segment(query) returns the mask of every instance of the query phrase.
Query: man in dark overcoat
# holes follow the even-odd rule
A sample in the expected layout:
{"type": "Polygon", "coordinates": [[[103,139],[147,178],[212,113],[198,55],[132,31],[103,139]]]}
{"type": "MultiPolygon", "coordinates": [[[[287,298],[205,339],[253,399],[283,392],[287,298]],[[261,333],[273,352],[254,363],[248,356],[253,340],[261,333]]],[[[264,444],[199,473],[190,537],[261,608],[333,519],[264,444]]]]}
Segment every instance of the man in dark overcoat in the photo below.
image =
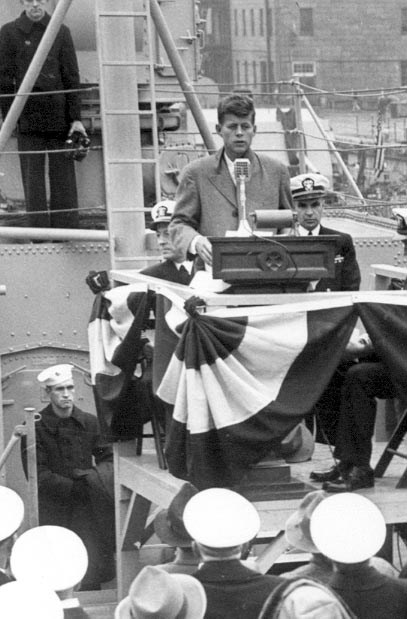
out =
{"type": "MultiPolygon", "coordinates": [[[[50,223],[48,218],[45,171],[46,156],[43,152],[36,154],[24,154],[25,151],[51,151],[64,148],[65,140],[76,131],[85,136],[86,131],[81,121],[80,99],[77,91],[80,86],[78,65],[70,30],[62,24],[33,88],[34,95],[28,98],[17,125],[17,134],[23,185],[29,226],[41,227],[78,228],[78,203],[74,161],[63,152],[49,153],[48,157],[50,196],[50,223]],[[75,90],[75,92],[51,92],[49,91],[75,90]],[[45,212],[36,214],[37,210],[45,212]]],[[[47,0],[20,0],[24,10],[17,19],[4,25],[0,31],[0,94],[13,95],[19,88],[50,21],[50,16],[46,11],[47,0]]],[[[6,118],[14,96],[0,98],[2,117],[6,118]]]]}
{"type": "Polygon", "coordinates": [[[75,388],[72,373],[73,366],[65,363],[47,368],[39,374],[38,379],[48,395],[51,403],[40,412],[42,418],[36,425],[37,470],[38,479],[39,524],[62,526],[72,530],[79,535],[85,544],[89,557],[89,567],[82,585],[83,589],[98,588],[100,584],[113,578],[115,574],[113,561],[114,539],[114,505],[112,493],[113,475],[111,446],[102,441],[96,417],[79,409],[74,403],[75,388]]]}

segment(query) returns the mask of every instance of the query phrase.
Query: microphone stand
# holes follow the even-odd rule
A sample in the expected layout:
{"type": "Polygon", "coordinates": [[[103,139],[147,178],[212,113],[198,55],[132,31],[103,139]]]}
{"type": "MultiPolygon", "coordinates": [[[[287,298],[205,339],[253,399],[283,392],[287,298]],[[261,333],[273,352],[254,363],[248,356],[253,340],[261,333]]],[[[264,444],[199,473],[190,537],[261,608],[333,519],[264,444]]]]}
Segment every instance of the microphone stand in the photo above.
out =
{"type": "Polygon", "coordinates": [[[241,208],[241,218],[239,222],[239,226],[237,231],[235,232],[235,236],[251,236],[253,233],[249,223],[247,219],[246,206],[246,196],[245,187],[246,179],[245,175],[239,175],[238,179],[239,185],[239,201],[241,208]]]}

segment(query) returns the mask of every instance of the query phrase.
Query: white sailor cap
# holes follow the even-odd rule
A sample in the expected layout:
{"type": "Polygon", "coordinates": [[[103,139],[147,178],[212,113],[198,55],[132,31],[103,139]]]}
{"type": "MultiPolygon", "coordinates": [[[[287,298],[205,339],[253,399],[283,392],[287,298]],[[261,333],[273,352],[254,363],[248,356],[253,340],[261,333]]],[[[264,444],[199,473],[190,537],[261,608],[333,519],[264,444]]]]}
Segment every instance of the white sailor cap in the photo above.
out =
{"type": "Polygon", "coordinates": [[[191,498],[187,504],[183,513],[184,525],[191,537],[199,543],[212,548],[226,548],[241,545],[254,539],[260,528],[260,518],[255,508],[249,501],[239,494],[231,490],[220,488],[211,488],[200,492],[191,498]]]}
{"type": "Polygon", "coordinates": [[[14,490],[0,485],[0,541],[2,541],[14,534],[21,525],[24,517],[24,503],[18,494],[14,490]]]}
{"type": "Polygon", "coordinates": [[[159,223],[169,223],[173,214],[176,202],[174,200],[166,199],[159,202],[152,208],[151,215],[153,221],[150,227],[151,229],[156,230],[159,223]]]}
{"type": "Polygon", "coordinates": [[[37,619],[64,619],[64,612],[62,603],[55,592],[50,589],[35,583],[13,581],[5,584],[0,587],[0,602],[1,616],[8,619],[20,619],[24,618],[37,619]]]}
{"type": "Polygon", "coordinates": [[[329,180],[324,176],[318,173],[305,173],[296,176],[290,179],[290,187],[293,200],[305,200],[312,199],[326,195],[326,194],[329,189],[329,180]]]}
{"type": "Polygon", "coordinates": [[[359,563],[368,560],[377,553],[384,543],[386,534],[386,527],[384,518],[378,507],[371,501],[364,496],[354,493],[342,493],[325,498],[316,508],[311,516],[310,529],[312,540],[321,553],[334,561],[347,564],[359,563]]]}
{"type": "Polygon", "coordinates": [[[55,386],[61,383],[69,380],[73,380],[72,371],[74,366],[70,364],[60,364],[49,367],[45,369],[37,376],[37,380],[44,386],[55,386]]]}
{"type": "Polygon", "coordinates": [[[44,525],[27,530],[18,538],[13,547],[10,558],[10,564],[11,570],[16,580],[44,583],[54,591],[63,591],[77,585],[83,578],[86,572],[88,564],[88,557],[86,547],[77,534],[70,530],[59,526],[44,525]]]}

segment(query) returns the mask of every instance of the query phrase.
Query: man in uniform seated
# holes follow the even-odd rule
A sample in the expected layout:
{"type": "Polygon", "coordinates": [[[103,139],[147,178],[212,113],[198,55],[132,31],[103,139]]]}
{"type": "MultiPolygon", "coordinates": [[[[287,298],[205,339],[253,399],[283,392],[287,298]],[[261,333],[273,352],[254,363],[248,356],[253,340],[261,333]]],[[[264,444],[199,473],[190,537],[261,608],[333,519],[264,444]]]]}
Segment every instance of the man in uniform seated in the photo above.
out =
{"type": "Polygon", "coordinates": [[[167,199],[159,202],[153,207],[151,214],[153,220],[150,228],[156,232],[158,244],[163,258],[163,262],[146,268],[141,271],[143,274],[159,278],[176,283],[187,285],[191,282],[193,262],[185,259],[185,254],[179,249],[175,247],[171,241],[168,229],[169,224],[174,211],[175,201],[167,199]]]}
{"type": "Polygon", "coordinates": [[[338,463],[325,471],[314,471],[310,477],[315,481],[324,482],[324,489],[330,492],[339,492],[356,490],[374,486],[374,472],[370,465],[377,406],[376,398],[384,399],[396,397],[396,392],[391,380],[389,371],[380,360],[359,362],[353,365],[347,370],[342,387],[338,423],[336,434],[334,456],[338,463]]]}

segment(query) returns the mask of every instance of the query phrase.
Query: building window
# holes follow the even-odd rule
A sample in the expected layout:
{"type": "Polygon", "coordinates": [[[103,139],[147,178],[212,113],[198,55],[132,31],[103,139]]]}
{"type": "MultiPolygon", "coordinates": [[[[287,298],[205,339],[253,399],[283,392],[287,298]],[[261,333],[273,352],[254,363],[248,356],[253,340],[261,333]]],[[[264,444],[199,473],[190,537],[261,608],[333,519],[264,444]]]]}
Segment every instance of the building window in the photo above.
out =
{"type": "Polygon", "coordinates": [[[235,36],[238,36],[239,32],[238,23],[238,10],[235,9],[234,12],[234,32],[235,36]]]}
{"type": "Polygon", "coordinates": [[[401,34],[407,34],[407,7],[405,7],[401,9],[401,34]]]}
{"type": "Polygon", "coordinates": [[[313,8],[300,8],[300,35],[305,36],[313,36],[314,32],[313,21],[313,8]]]}
{"type": "Polygon", "coordinates": [[[271,36],[273,31],[272,28],[273,27],[272,18],[272,9],[268,9],[267,12],[267,30],[269,38],[271,36]]]}
{"type": "Polygon", "coordinates": [[[293,75],[310,76],[314,76],[316,73],[315,62],[311,61],[298,61],[292,63],[292,71],[293,75]]]}
{"type": "Polygon", "coordinates": [[[251,31],[251,35],[254,36],[255,36],[255,24],[254,9],[250,9],[250,17],[251,31]]]}
{"type": "Polygon", "coordinates": [[[244,8],[242,11],[242,34],[243,36],[247,36],[246,21],[246,11],[244,8]]]}
{"type": "Polygon", "coordinates": [[[236,64],[236,84],[239,85],[240,85],[240,63],[237,59],[236,64]]]}
{"type": "Polygon", "coordinates": [[[401,61],[400,66],[400,72],[401,86],[403,86],[407,85],[407,61],[401,61]]]}
{"type": "Polygon", "coordinates": [[[260,36],[264,36],[264,14],[263,9],[259,9],[259,34],[260,36]]]}
{"type": "Polygon", "coordinates": [[[256,86],[257,84],[257,65],[256,61],[254,61],[252,62],[253,80],[253,85],[256,86]]]}
{"type": "Polygon", "coordinates": [[[247,87],[249,83],[248,66],[248,61],[244,61],[244,82],[247,87]]]}

